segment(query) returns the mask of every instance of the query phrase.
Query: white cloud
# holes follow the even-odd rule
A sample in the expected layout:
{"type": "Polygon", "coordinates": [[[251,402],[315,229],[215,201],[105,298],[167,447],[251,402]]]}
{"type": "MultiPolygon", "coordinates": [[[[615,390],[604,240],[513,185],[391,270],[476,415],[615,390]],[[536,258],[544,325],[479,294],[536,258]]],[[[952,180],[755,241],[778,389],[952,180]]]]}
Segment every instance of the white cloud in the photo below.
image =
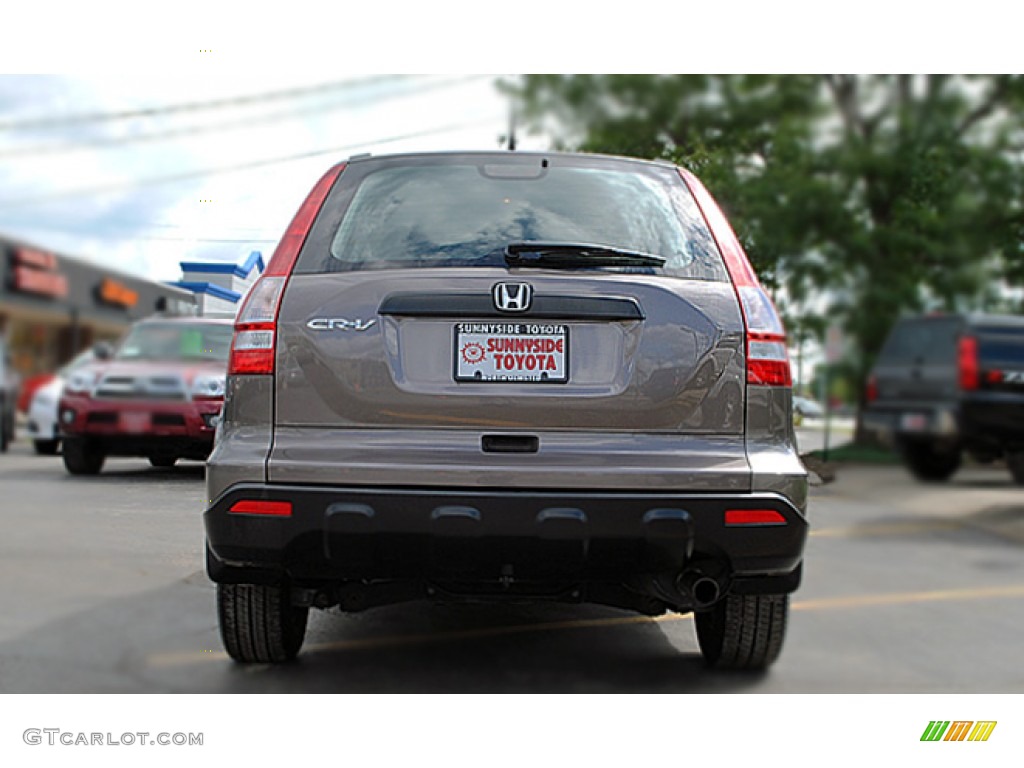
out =
{"type": "MultiPolygon", "coordinates": [[[[507,106],[490,76],[358,77],[346,78],[344,89],[213,109],[162,113],[129,119],[0,132],[0,193],[0,232],[28,239],[46,247],[160,281],[178,278],[178,261],[204,259],[242,260],[254,248],[268,255],[302,199],[326,168],[351,154],[452,149],[493,149],[507,129],[507,106]],[[339,149],[316,157],[161,184],[135,184],[142,180],[238,165],[329,148],[339,149]],[[72,151],[20,154],[44,144],[77,147],[72,151]],[[144,142],[137,138],[175,131],[182,134],[144,142]],[[59,197],[69,192],[97,188],[97,193],[59,197]],[[300,116],[281,120],[281,113],[292,108],[300,116]],[[112,141],[110,146],[86,146],[89,141],[112,141]]],[[[79,78],[0,76],[0,106],[4,122],[98,113],[105,114],[308,87],[326,82],[297,75],[170,76],[128,72],[124,76],[79,78]]],[[[547,142],[533,137],[520,146],[542,148],[547,142]]]]}

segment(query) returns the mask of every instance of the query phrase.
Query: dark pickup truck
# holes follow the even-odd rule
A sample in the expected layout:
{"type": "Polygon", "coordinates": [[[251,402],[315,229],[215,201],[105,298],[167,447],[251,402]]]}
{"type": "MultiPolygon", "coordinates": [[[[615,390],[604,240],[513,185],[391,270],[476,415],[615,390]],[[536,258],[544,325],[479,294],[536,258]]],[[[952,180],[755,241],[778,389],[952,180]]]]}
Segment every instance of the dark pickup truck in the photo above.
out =
{"type": "Polygon", "coordinates": [[[909,469],[919,479],[932,482],[947,480],[959,467],[965,451],[981,463],[1005,459],[1016,483],[1024,485],[1024,317],[999,315],[931,315],[906,318],[895,324],[868,381],[868,407],[864,416],[864,428],[900,450],[909,469]]]}

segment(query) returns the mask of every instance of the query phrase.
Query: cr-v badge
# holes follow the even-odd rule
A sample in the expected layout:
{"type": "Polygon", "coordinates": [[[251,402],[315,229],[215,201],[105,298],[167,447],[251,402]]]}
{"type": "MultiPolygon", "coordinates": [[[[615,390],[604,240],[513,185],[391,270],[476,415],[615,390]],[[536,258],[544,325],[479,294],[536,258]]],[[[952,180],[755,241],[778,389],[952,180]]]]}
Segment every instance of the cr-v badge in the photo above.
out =
{"type": "Polygon", "coordinates": [[[364,331],[370,329],[376,322],[375,318],[364,322],[362,319],[350,320],[343,318],[315,318],[307,321],[307,327],[313,330],[322,331],[331,330],[350,331],[364,331]]]}

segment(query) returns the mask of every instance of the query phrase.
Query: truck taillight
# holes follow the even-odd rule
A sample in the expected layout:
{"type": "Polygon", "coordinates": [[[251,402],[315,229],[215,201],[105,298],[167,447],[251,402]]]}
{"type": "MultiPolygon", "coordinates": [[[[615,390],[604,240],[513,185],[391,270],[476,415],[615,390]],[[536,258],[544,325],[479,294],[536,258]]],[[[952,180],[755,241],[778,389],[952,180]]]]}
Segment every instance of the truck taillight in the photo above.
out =
{"type": "Polygon", "coordinates": [[[977,339],[970,336],[964,336],[959,339],[958,348],[958,367],[960,388],[965,391],[970,391],[978,389],[980,382],[980,374],[978,356],[977,339]]]}
{"type": "Polygon", "coordinates": [[[690,171],[680,168],[679,172],[692,194],[706,221],[717,244],[740,303],[746,329],[747,383],[753,385],[791,387],[792,379],[783,325],[770,299],[761,286],[738,239],[718,205],[700,181],[690,171]]]}
{"type": "Polygon", "coordinates": [[[228,374],[273,374],[275,365],[277,320],[280,303],[287,281],[313,223],[334,183],[345,167],[344,162],[333,167],[321,177],[298,210],[275,250],[264,274],[251,289],[236,318],[234,336],[228,366],[228,374]]]}
{"type": "Polygon", "coordinates": [[[877,377],[873,374],[869,376],[866,385],[865,395],[868,403],[874,403],[878,398],[879,393],[878,390],[877,377]]]}

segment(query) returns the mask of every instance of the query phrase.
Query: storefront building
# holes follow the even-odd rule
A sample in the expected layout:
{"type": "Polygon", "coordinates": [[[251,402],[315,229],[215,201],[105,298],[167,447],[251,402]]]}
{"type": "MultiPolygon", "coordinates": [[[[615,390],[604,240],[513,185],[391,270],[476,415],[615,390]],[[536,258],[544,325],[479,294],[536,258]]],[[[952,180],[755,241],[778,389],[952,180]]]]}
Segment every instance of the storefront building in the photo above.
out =
{"type": "Polygon", "coordinates": [[[16,370],[24,377],[53,371],[80,351],[101,340],[116,341],[134,321],[158,312],[195,314],[197,302],[194,293],[184,288],[146,280],[51,252],[33,245],[0,236],[0,332],[7,340],[16,370]]]}

